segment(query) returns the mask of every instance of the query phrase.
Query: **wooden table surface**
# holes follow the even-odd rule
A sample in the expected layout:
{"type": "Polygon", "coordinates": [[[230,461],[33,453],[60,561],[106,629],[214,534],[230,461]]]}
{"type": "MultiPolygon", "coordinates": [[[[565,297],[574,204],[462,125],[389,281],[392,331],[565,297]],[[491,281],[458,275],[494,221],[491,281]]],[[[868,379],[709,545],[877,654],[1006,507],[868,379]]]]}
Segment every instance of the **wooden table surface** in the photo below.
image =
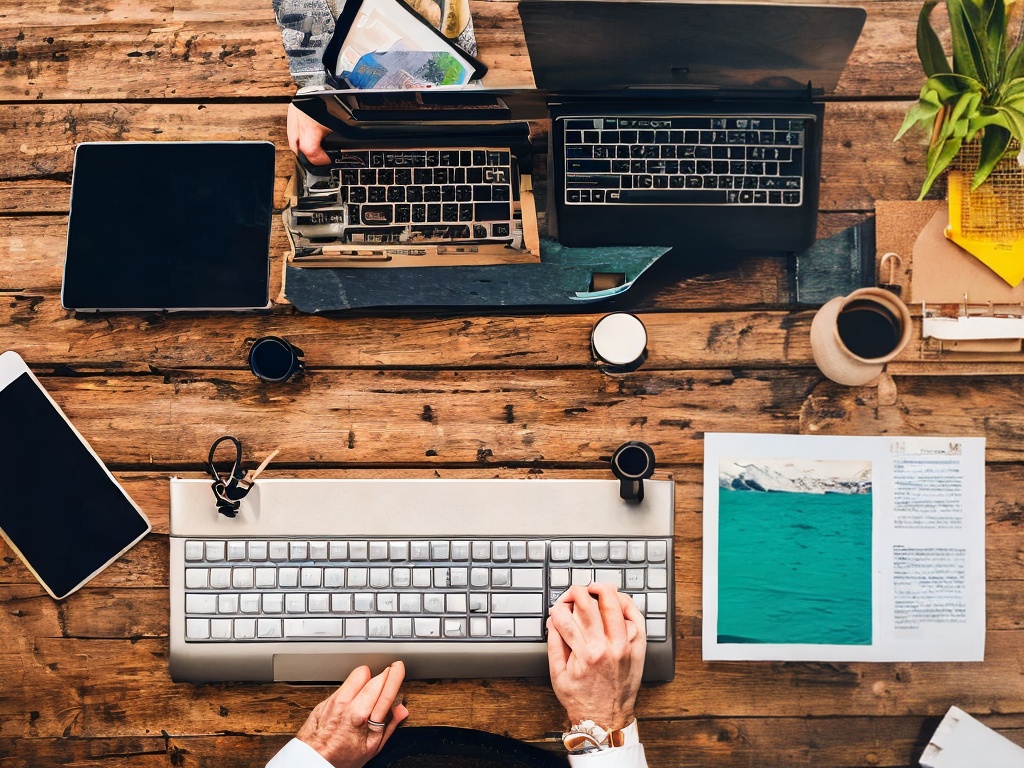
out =
{"type": "MultiPolygon", "coordinates": [[[[650,331],[649,360],[637,373],[612,377],[597,371],[588,353],[588,331],[607,306],[573,314],[369,315],[307,316],[280,305],[264,315],[75,314],[61,309],[59,296],[74,145],[92,140],[272,140],[277,146],[277,206],[293,170],[283,119],[293,87],[269,2],[194,0],[158,6],[126,0],[63,0],[59,3],[5,3],[0,23],[0,349],[16,349],[153,521],[154,533],[84,589],[61,603],[50,600],[10,550],[0,543],[0,764],[6,766],[258,766],[289,738],[328,689],[275,685],[176,685],[168,676],[168,477],[199,476],[211,441],[228,432],[241,438],[251,462],[282,446],[270,476],[605,477],[605,457],[624,440],[644,439],[676,481],[676,679],[642,689],[637,708],[650,763],[663,766],[860,768],[915,765],[928,736],[952,703],[1011,736],[1024,725],[1024,631],[1018,605],[1024,570],[1021,502],[1024,419],[1020,376],[898,376],[896,404],[882,405],[874,388],[843,388],[824,379],[813,365],[807,336],[814,309],[790,306],[786,265],[771,258],[659,268],[620,305],[638,313],[650,331]],[[987,437],[988,629],[986,662],[973,664],[707,663],[701,660],[701,435],[710,431],[852,434],[978,435],[987,437]],[[276,388],[260,384],[244,366],[248,344],[265,333],[283,335],[304,348],[310,372],[300,381],[276,388]]],[[[923,150],[917,140],[891,141],[922,81],[914,46],[917,0],[866,0],[867,26],[825,114],[821,233],[832,233],[871,214],[876,200],[911,200],[921,183],[923,150]]],[[[548,744],[564,722],[547,680],[412,681],[404,687],[412,725],[465,725],[548,744]]],[[[481,52],[497,85],[531,83],[515,2],[473,0],[481,52]]],[[[286,237],[276,224],[273,240],[275,296],[286,237]]]]}

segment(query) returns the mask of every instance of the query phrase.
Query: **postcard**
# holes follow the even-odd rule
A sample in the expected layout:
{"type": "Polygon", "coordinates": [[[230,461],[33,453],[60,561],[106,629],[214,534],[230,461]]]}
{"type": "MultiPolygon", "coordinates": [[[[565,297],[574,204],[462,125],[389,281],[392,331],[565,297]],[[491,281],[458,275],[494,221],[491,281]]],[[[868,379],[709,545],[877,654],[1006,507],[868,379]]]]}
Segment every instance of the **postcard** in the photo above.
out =
{"type": "Polygon", "coordinates": [[[462,86],[468,83],[476,70],[475,64],[463,56],[463,52],[405,4],[391,0],[362,0],[339,51],[334,71],[346,79],[352,78],[369,88],[409,88],[424,83],[434,86],[462,86]]]}
{"type": "Polygon", "coordinates": [[[704,486],[703,658],[710,660],[919,661],[983,661],[985,620],[984,503],[984,438],[776,435],[731,433],[705,435],[704,486]]]}

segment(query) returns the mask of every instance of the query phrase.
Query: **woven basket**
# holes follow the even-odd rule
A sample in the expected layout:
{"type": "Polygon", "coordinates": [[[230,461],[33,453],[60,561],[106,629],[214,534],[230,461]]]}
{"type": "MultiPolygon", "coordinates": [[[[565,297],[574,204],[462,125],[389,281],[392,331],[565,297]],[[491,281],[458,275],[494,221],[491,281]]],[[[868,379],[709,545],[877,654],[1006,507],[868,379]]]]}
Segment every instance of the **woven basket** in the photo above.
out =
{"type": "Polygon", "coordinates": [[[1013,142],[986,181],[975,190],[969,189],[977,167],[980,154],[980,143],[973,142],[964,146],[949,168],[948,197],[951,228],[966,238],[1002,241],[1013,241],[1024,237],[1024,171],[1016,160],[1020,148],[1013,142]]]}

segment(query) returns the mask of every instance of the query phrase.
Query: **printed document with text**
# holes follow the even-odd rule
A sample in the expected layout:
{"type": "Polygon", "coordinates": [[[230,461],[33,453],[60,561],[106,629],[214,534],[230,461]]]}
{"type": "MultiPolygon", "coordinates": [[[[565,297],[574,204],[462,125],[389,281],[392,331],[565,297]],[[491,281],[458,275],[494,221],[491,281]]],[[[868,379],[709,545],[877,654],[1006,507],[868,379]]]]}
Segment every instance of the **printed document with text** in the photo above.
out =
{"type": "Polygon", "coordinates": [[[704,483],[703,657],[708,660],[923,661],[982,661],[984,656],[985,608],[985,475],[983,438],[729,434],[705,434],[704,483]]]}

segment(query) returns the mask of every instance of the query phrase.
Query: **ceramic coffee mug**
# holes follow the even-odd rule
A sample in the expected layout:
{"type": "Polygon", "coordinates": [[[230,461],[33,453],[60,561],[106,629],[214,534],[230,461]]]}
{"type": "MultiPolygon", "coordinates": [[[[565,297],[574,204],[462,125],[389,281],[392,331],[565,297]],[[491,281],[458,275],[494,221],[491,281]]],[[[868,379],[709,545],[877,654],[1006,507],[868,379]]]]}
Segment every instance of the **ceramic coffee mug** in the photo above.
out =
{"type": "Polygon", "coordinates": [[[647,359],[647,334],[645,326],[639,318],[634,315],[623,312],[617,312],[602,317],[594,326],[591,333],[591,348],[594,358],[603,365],[603,370],[607,373],[625,373],[635,371],[647,359]]]}
{"type": "Polygon", "coordinates": [[[814,317],[811,328],[811,344],[814,361],[823,374],[834,382],[849,386],[857,386],[869,383],[883,371],[886,363],[896,357],[911,340],[912,322],[908,308],[894,293],[881,288],[870,287],[856,290],[847,296],[833,299],[824,305],[814,317]]]}
{"type": "Polygon", "coordinates": [[[250,349],[248,360],[250,368],[255,376],[266,383],[281,383],[304,370],[303,354],[302,350],[281,337],[267,336],[256,340],[250,349]]]}
{"type": "Polygon", "coordinates": [[[620,497],[625,500],[638,503],[643,501],[644,495],[643,480],[652,477],[655,467],[655,455],[652,448],[644,442],[638,441],[630,441],[619,446],[614,453],[611,459],[611,468],[613,473],[620,481],[620,497]]]}

